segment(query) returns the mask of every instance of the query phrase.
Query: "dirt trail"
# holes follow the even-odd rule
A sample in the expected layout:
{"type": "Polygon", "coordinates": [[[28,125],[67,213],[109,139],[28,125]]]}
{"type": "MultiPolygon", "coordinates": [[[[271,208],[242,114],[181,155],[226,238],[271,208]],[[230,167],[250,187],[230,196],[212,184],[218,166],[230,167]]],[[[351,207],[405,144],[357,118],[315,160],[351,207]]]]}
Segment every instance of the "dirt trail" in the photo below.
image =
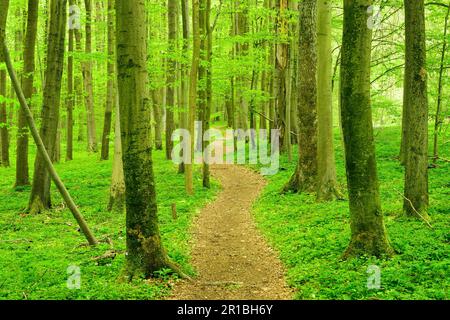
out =
{"type": "Polygon", "coordinates": [[[199,275],[191,282],[185,281],[178,282],[170,299],[217,300],[228,299],[232,300],[239,299],[255,300],[260,299],[274,300],[292,299],[292,291],[287,287],[284,277],[284,271],[276,254],[266,243],[256,228],[251,215],[251,206],[262,190],[265,185],[265,180],[257,174],[243,167],[232,165],[217,165],[212,168],[212,175],[219,180],[223,188],[217,199],[204,208],[196,220],[194,226],[194,245],[192,255],[193,263],[199,275]]]}

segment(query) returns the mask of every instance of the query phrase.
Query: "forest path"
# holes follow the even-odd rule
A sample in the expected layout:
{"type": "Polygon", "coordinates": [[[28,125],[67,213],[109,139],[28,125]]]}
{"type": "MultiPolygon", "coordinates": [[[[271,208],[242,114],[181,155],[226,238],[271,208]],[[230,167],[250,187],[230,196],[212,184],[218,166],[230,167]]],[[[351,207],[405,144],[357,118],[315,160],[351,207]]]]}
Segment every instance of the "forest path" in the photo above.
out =
{"type": "Polygon", "coordinates": [[[275,300],[292,299],[293,291],[286,285],[283,268],[276,254],[267,244],[256,227],[251,214],[252,205],[264,187],[266,182],[261,176],[241,166],[233,165],[215,165],[211,168],[213,177],[219,180],[222,186],[222,190],[215,201],[206,206],[194,222],[194,241],[192,255],[192,262],[199,275],[191,281],[181,281],[177,283],[170,299],[179,300],[185,299],[200,300],[234,300],[238,299],[255,300],[261,299],[268,300],[275,300]]]}

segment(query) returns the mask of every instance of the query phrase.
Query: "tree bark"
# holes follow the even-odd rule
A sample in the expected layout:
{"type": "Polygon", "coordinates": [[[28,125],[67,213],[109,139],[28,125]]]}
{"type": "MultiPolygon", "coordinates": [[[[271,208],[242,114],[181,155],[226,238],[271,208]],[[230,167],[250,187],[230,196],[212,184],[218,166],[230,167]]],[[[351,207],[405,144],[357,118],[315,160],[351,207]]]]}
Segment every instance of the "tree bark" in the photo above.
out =
{"type": "Polygon", "coordinates": [[[424,0],[417,0],[415,1],[405,1],[405,22],[406,50],[405,73],[405,97],[404,104],[405,129],[406,136],[404,153],[405,165],[405,189],[404,210],[408,216],[414,216],[423,217],[427,216],[428,202],[428,108],[427,85],[426,52],[425,17],[424,0]]]}
{"type": "Polygon", "coordinates": [[[108,79],[107,84],[106,105],[104,118],[104,122],[102,140],[101,160],[109,160],[109,146],[111,130],[111,123],[113,106],[115,98],[114,97],[115,93],[114,88],[115,68],[114,63],[114,12],[115,0],[108,0],[108,33],[107,37],[108,47],[108,52],[107,73],[108,79]]]}
{"type": "Polygon", "coordinates": [[[344,20],[342,53],[340,98],[342,102],[342,121],[345,146],[347,177],[350,206],[351,239],[348,247],[344,254],[344,258],[366,255],[379,257],[392,254],[392,250],[388,241],[383,221],[383,214],[381,208],[377,173],[370,98],[370,73],[372,32],[367,26],[367,9],[373,1],[361,0],[344,0],[344,20]]]}
{"type": "Polygon", "coordinates": [[[196,109],[197,92],[198,72],[200,60],[200,39],[199,16],[199,0],[192,0],[192,15],[193,37],[193,49],[192,64],[190,74],[189,99],[189,109],[188,128],[191,139],[189,148],[190,150],[190,163],[185,163],[185,182],[186,192],[190,195],[194,194],[193,181],[193,169],[194,147],[194,140],[196,109]]]}
{"type": "Polygon", "coordinates": [[[316,80],[317,74],[317,50],[316,46],[317,40],[317,5],[316,0],[305,0],[299,5],[300,17],[299,51],[298,66],[298,81],[299,85],[298,108],[299,137],[298,148],[299,158],[296,171],[282,191],[286,192],[316,192],[317,180],[317,84],[316,80]]]}
{"type": "MultiPolygon", "coordinates": [[[[67,114],[67,125],[66,138],[67,142],[66,151],[66,161],[70,161],[73,160],[73,125],[74,127],[73,111],[75,103],[74,88],[74,65],[73,61],[74,61],[73,55],[74,51],[74,29],[69,29],[68,49],[67,72],[67,98],[66,102],[67,114]]],[[[74,0],[69,0],[69,5],[72,6],[74,5],[74,0]]]]}
{"type": "MultiPolygon", "coordinates": [[[[189,67],[186,63],[182,63],[181,73],[182,75],[181,84],[181,88],[182,98],[179,106],[182,110],[180,122],[180,128],[187,129],[188,116],[189,84],[189,67]]],[[[182,18],[183,40],[183,55],[186,62],[188,60],[189,40],[189,0],[181,0],[181,14],[182,18]]],[[[185,174],[185,165],[182,161],[179,166],[178,172],[181,174],[185,174]]]]}
{"type": "Polygon", "coordinates": [[[85,100],[86,109],[87,117],[88,151],[91,152],[97,152],[97,145],[96,130],[95,117],[94,98],[93,89],[92,66],[92,62],[90,56],[92,52],[92,4],[91,0],[84,0],[85,4],[86,15],[85,32],[85,52],[89,60],[83,62],[83,76],[84,80],[85,100]]]}
{"type": "MultiPolygon", "coordinates": [[[[4,102],[0,102],[0,140],[1,144],[0,153],[1,156],[0,161],[0,165],[4,167],[9,167],[10,164],[9,159],[9,138],[7,118],[6,105],[6,101],[4,102]]],[[[8,13],[9,5],[9,0],[5,0],[0,3],[0,39],[4,39],[6,36],[5,32],[8,13]]],[[[6,70],[0,70],[0,96],[6,97],[6,70]]],[[[0,55],[0,63],[4,62],[4,58],[1,52],[0,55]]]]}
{"type": "Polygon", "coordinates": [[[337,186],[336,172],[334,150],[333,122],[332,116],[333,112],[332,107],[332,50],[331,45],[332,41],[331,28],[331,4],[330,0],[318,0],[318,72],[317,81],[318,97],[317,101],[318,123],[318,141],[317,164],[318,175],[317,182],[317,199],[320,201],[328,201],[337,198],[341,198],[337,186]]]}
{"type": "Polygon", "coordinates": [[[438,90],[437,105],[435,117],[434,135],[433,152],[433,160],[435,164],[439,158],[439,148],[438,144],[439,132],[443,122],[440,115],[441,111],[443,92],[443,83],[445,63],[446,56],[447,52],[448,40],[447,41],[448,26],[450,15],[450,0],[447,5],[447,11],[444,24],[444,29],[443,42],[441,54],[441,58],[439,71],[438,90]]]}
{"type": "Polygon", "coordinates": [[[117,49],[118,85],[120,108],[120,115],[124,171],[126,191],[126,213],[127,241],[126,273],[129,279],[142,276],[149,277],[155,272],[169,266],[168,259],[162,245],[161,240],[158,221],[155,184],[151,149],[150,128],[151,109],[149,105],[148,88],[147,52],[146,11],[144,0],[116,1],[116,29],[117,49]]]}
{"type": "Polygon", "coordinates": [[[110,191],[110,199],[108,205],[108,211],[124,212],[125,206],[125,185],[123,168],[122,151],[121,134],[120,119],[120,115],[119,98],[117,94],[115,96],[115,129],[114,148],[114,152],[113,167],[111,184],[110,191]]]}
{"type": "MultiPolygon", "coordinates": [[[[22,84],[25,97],[31,106],[31,100],[33,93],[33,84],[35,68],[35,49],[37,29],[38,19],[38,8],[39,0],[28,0],[28,12],[24,51],[24,70],[22,80],[22,84]]],[[[17,144],[16,155],[16,179],[15,186],[18,187],[25,186],[30,184],[29,177],[28,150],[28,128],[24,112],[21,108],[19,111],[17,144]]]]}
{"type": "MultiPolygon", "coordinates": [[[[50,13],[47,43],[47,66],[45,74],[45,81],[43,97],[43,103],[41,115],[41,124],[40,135],[50,156],[54,156],[57,135],[60,103],[61,82],[64,60],[64,46],[66,26],[67,22],[66,15],[66,10],[67,0],[51,0],[49,9],[50,13]]],[[[42,154],[38,153],[35,161],[33,181],[29,204],[30,213],[38,213],[51,207],[50,186],[50,176],[42,154]]]]}
{"type": "MultiPolygon", "coordinates": [[[[205,99],[203,115],[202,123],[203,122],[202,128],[203,130],[203,134],[210,129],[210,125],[212,97],[212,31],[210,18],[211,4],[211,0],[202,0],[204,8],[204,29],[205,47],[205,56],[204,56],[206,64],[205,75],[205,88],[206,88],[204,97],[205,99]]],[[[210,175],[209,156],[206,152],[203,156],[204,161],[202,169],[203,177],[203,187],[210,188],[210,175]]],[[[208,141],[203,140],[203,150],[207,150],[209,143],[208,141]]]]}
{"type": "Polygon", "coordinates": [[[166,141],[166,159],[171,161],[173,147],[172,134],[175,129],[174,117],[175,99],[176,66],[176,61],[174,57],[176,50],[176,45],[177,35],[176,31],[177,17],[177,0],[168,0],[168,39],[169,57],[167,63],[167,78],[166,115],[166,133],[165,137],[166,141]]]}

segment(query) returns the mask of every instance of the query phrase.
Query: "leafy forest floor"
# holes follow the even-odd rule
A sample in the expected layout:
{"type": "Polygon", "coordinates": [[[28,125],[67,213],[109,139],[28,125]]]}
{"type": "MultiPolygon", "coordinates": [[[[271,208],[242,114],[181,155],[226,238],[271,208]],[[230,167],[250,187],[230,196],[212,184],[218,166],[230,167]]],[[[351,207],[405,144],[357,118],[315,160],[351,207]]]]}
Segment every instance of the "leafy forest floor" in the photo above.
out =
{"type": "MultiPolygon", "coordinates": [[[[295,169],[295,161],[289,163],[286,157],[281,157],[281,172],[270,178],[267,188],[254,207],[254,213],[257,223],[269,241],[280,253],[280,258],[288,270],[287,283],[296,289],[296,299],[448,299],[450,271],[449,249],[450,235],[449,231],[450,197],[450,162],[438,161],[438,167],[429,171],[430,205],[431,229],[422,221],[406,218],[402,213],[404,171],[397,158],[400,144],[400,130],[397,126],[375,129],[377,153],[377,163],[382,205],[388,235],[397,254],[391,259],[383,261],[368,257],[341,262],[341,257],[349,242],[350,236],[348,201],[341,201],[317,203],[314,196],[292,194],[280,195],[279,191],[295,169]],[[367,285],[369,276],[368,268],[373,265],[379,267],[381,272],[381,286],[380,290],[368,289],[367,285]]],[[[336,134],[336,157],[338,181],[344,191],[346,184],[342,148],[336,134]]],[[[448,143],[441,146],[441,157],[450,159],[450,147],[448,143]]]]}
{"type": "MultiPolygon", "coordinates": [[[[97,238],[104,241],[110,239],[110,244],[104,242],[95,248],[85,247],[85,240],[69,210],[62,205],[62,200],[54,187],[52,193],[55,209],[39,215],[30,216],[23,213],[28,200],[29,189],[18,192],[13,189],[15,173],[14,168],[0,168],[0,269],[0,299],[158,299],[169,294],[173,280],[164,269],[158,280],[146,281],[136,280],[130,283],[117,281],[125,261],[125,214],[107,211],[112,165],[112,161],[99,161],[99,154],[88,155],[85,150],[75,150],[74,161],[58,164],[56,168],[97,238]],[[66,283],[72,272],[68,267],[73,265],[81,268],[81,289],[69,290],[66,283]],[[114,258],[94,259],[112,250],[119,252],[114,258]]],[[[153,151],[160,225],[164,244],[171,259],[179,264],[190,273],[194,272],[190,265],[189,230],[193,216],[197,214],[202,207],[215,196],[219,188],[217,183],[213,182],[211,190],[201,189],[201,171],[199,167],[194,178],[196,190],[194,197],[187,197],[184,188],[184,177],[178,174],[172,163],[166,160],[164,151],[153,151]],[[177,219],[173,220],[171,207],[174,202],[177,206],[177,219]]],[[[34,148],[32,148],[33,155],[30,155],[30,164],[33,163],[34,148]]]]}
{"type": "MultiPolygon", "coordinates": [[[[339,260],[349,241],[348,200],[317,204],[313,195],[279,194],[280,189],[294,171],[296,158],[289,164],[286,157],[281,156],[281,172],[269,178],[260,198],[253,204],[253,214],[256,224],[268,242],[278,253],[286,271],[287,282],[295,291],[295,299],[448,299],[449,258],[450,162],[438,161],[438,167],[430,170],[430,213],[432,229],[421,221],[405,218],[402,214],[403,169],[396,158],[400,141],[400,128],[390,127],[376,130],[377,156],[382,202],[388,234],[397,253],[391,260],[381,261],[370,257],[345,261],[339,260]],[[367,290],[368,268],[372,264],[381,269],[381,289],[367,290]]],[[[85,247],[85,241],[70,213],[62,204],[59,195],[53,190],[54,210],[30,217],[23,212],[28,200],[29,190],[13,190],[14,168],[0,168],[0,271],[0,299],[159,299],[169,297],[178,290],[175,279],[164,269],[158,279],[142,281],[138,279],[130,283],[117,281],[124,263],[125,239],[125,215],[105,211],[108,199],[112,161],[98,161],[99,155],[89,155],[83,150],[76,150],[74,161],[58,163],[57,168],[96,236],[104,242],[95,248],[85,247]],[[81,290],[67,289],[68,269],[71,265],[81,267],[81,290]],[[95,259],[111,250],[119,252],[114,258],[95,259]]],[[[198,267],[195,244],[191,254],[192,227],[201,219],[209,219],[204,214],[193,220],[201,210],[215,198],[220,189],[218,182],[214,181],[211,191],[202,189],[199,166],[195,178],[196,192],[194,197],[187,197],[184,191],[183,176],[177,174],[171,162],[165,161],[163,152],[155,151],[154,160],[162,238],[170,257],[191,274],[195,274],[194,266],[198,267]],[[172,202],[177,204],[178,219],[173,220],[171,210],[172,202]]],[[[345,175],[341,145],[336,134],[336,156],[339,183],[345,191],[345,175]]],[[[440,155],[450,159],[450,144],[443,144],[440,155]]],[[[227,289],[244,291],[239,281],[233,281],[227,289]]],[[[249,211],[245,209],[247,226],[252,223],[249,211]]],[[[248,178],[237,179],[236,184],[246,185],[248,178]]],[[[274,262],[276,254],[265,245],[274,262]]],[[[34,148],[31,148],[30,165],[34,158],[34,148]]],[[[240,261],[236,263],[244,268],[247,261],[240,261]]],[[[281,269],[273,268],[271,278],[281,269]]],[[[264,245],[260,236],[257,246],[264,245]]],[[[249,272],[254,265],[248,264],[249,272]]]]}

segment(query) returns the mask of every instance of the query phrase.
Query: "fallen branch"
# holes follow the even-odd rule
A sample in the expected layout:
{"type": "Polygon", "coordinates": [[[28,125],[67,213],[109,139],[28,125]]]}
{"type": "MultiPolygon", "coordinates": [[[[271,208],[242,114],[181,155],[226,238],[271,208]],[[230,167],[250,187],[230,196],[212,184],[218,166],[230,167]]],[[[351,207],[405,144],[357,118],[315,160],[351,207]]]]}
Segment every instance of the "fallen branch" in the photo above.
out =
{"type": "Polygon", "coordinates": [[[90,245],[96,245],[98,242],[90,230],[82,215],[73,200],[57,173],[54,167],[44,144],[40,136],[32,115],[27,103],[20,84],[15,73],[11,60],[9,52],[4,39],[0,39],[0,44],[2,47],[4,58],[12,84],[14,88],[22,109],[25,114],[31,133],[36,144],[38,151],[42,156],[49,172],[62,197],[74,216],[87,240],[90,245]]]}
{"type": "Polygon", "coordinates": [[[432,225],[428,222],[426,218],[418,212],[411,201],[411,200],[406,197],[401,193],[395,189],[393,190],[395,191],[400,195],[406,200],[408,201],[411,206],[411,207],[418,216],[432,229],[433,229],[432,225]]]}

